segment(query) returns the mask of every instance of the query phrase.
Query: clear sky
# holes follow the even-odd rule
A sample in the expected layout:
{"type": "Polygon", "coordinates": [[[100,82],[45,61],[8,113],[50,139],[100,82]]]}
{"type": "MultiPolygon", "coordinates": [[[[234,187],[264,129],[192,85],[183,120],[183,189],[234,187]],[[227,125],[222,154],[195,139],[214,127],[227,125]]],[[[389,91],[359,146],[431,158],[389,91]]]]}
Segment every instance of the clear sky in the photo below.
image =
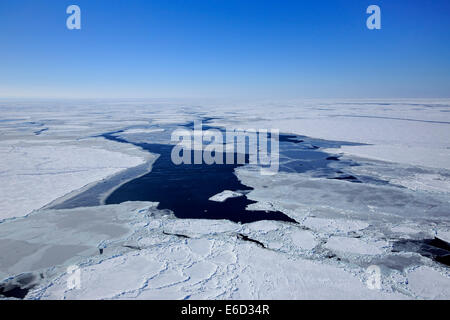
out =
{"type": "Polygon", "coordinates": [[[310,0],[306,1],[258,0],[0,0],[0,97],[169,98],[173,97],[292,98],[371,98],[450,97],[450,0],[310,0]],[[382,30],[368,30],[366,26],[366,8],[373,3],[381,7],[382,30]],[[81,9],[82,30],[68,30],[66,26],[66,7],[76,3],[81,9]]]}

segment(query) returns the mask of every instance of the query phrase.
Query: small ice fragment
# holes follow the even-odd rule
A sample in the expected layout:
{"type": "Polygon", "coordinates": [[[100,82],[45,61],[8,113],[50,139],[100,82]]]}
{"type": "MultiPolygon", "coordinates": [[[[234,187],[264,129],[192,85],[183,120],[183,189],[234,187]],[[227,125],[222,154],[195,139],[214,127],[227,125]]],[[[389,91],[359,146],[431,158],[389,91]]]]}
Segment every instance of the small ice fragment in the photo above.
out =
{"type": "Polygon", "coordinates": [[[226,190],[209,198],[210,201],[223,202],[230,198],[240,197],[243,195],[240,193],[228,190],[226,190]]]}

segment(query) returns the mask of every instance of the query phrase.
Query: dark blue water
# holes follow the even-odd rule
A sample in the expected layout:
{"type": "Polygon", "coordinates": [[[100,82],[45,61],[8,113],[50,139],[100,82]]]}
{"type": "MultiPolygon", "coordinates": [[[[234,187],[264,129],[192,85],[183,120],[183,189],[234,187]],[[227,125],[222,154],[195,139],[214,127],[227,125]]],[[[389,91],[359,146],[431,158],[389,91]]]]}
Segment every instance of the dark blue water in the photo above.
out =
{"type": "MultiPolygon", "coordinates": [[[[242,191],[253,190],[239,181],[233,171],[240,165],[234,164],[213,165],[199,164],[188,164],[174,165],[171,158],[172,145],[142,143],[137,145],[150,152],[161,155],[154,164],[151,172],[141,177],[124,184],[112,193],[106,200],[105,204],[117,204],[127,201],[146,201],[159,202],[158,209],[169,209],[179,218],[202,219],[225,219],[236,222],[247,223],[262,220],[276,220],[290,222],[296,222],[280,211],[268,211],[246,210],[246,206],[256,202],[248,199],[245,195],[235,198],[230,198],[223,202],[210,201],[209,198],[225,190],[242,191]]],[[[105,134],[104,137],[110,140],[127,143],[127,141],[110,134],[105,134]]]]}
{"type": "MultiPolygon", "coordinates": [[[[122,131],[102,135],[107,139],[124,143],[130,143],[161,156],[155,161],[151,172],[123,185],[113,192],[106,200],[105,204],[117,204],[128,201],[146,201],[159,202],[158,209],[169,209],[179,218],[204,219],[227,219],[235,222],[246,223],[262,220],[276,220],[292,222],[296,222],[280,211],[258,211],[246,210],[246,206],[256,202],[248,199],[244,193],[253,189],[241,183],[235,174],[235,169],[242,165],[234,164],[188,164],[174,165],[171,159],[171,152],[174,145],[141,143],[126,140],[118,136],[122,131]],[[221,202],[210,201],[209,198],[225,190],[243,191],[244,195],[221,202]]],[[[343,145],[355,145],[351,143],[316,139],[295,135],[279,135],[280,161],[280,172],[310,173],[316,177],[344,180],[353,183],[388,183],[384,181],[378,181],[369,177],[355,177],[346,173],[344,169],[357,164],[349,160],[342,160],[321,150],[321,148],[337,148],[343,145]]],[[[214,118],[203,118],[203,130],[214,129],[223,130],[219,128],[205,125],[214,118]]],[[[195,123],[191,122],[183,126],[192,129],[195,123]]]]}
{"type": "Polygon", "coordinates": [[[392,252],[416,252],[423,256],[434,260],[447,266],[450,266],[450,243],[435,237],[434,239],[422,239],[418,240],[404,239],[399,240],[393,243],[392,252]]]}

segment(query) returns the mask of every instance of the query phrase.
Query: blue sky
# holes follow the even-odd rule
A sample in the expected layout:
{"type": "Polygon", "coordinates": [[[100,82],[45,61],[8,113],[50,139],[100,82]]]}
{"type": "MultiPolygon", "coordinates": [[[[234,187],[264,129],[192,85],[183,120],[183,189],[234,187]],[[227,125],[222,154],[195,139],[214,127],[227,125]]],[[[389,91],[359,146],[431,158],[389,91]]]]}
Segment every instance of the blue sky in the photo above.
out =
{"type": "Polygon", "coordinates": [[[70,0],[0,0],[0,97],[165,98],[210,98],[367,98],[450,97],[450,0],[369,0],[290,1],[236,0],[70,0]],[[366,26],[366,8],[371,4],[380,5],[382,14],[382,30],[368,30],[366,26]],[[68,30],[66,26],[66,8],[72,4],[80,5],[82,13],[82,30],[68,30]]]}

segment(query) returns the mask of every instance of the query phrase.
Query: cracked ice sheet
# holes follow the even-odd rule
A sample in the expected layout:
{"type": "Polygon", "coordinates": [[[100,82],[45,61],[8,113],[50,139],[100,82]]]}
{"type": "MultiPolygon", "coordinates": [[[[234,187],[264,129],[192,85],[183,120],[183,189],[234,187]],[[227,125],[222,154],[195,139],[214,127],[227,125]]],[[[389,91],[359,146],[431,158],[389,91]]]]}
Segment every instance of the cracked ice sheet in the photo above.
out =
{"type": "Polygon", "coordinates": [[[361,280],[339,267],[289,256],[282,253],[260,248],[252,244],[239,241],[235,238],[223,239],[174,239],[168,244],[115,257],[81,269],[81,290],[68,290],[66,284],[68,275],[63,275],[46,288],[33,290],[29,298],[38,297],[44,299],[106,299],[110,298],[121,299],[254,299],[327,299],[331,298],[350,299],[372,298],[377,299],[397,299],[406,297],[398,293],[369,290],[361,280]],[[176,255],[166,255],[167,251],[176,253],[176,255]],[[208,250],[203,248],[213,248],[217,250],[208,250]]]}
{"type": "MultiPolygon", "coordinates": [[[[351,252],[354,261],[325,258],[322,247],[323,235],[315,230],[309,230],[303,225],[273,221],[263,221],[242,225],[223,220],[181,220],[156,209],[156,204],[129,202],[118,205],[62,210],[44,210],[22,219],[12,220],[0,224],[0,239],[22,240],[37,245],[83,245],[89,248],[53,267],[39,265],[32,262],[43,261],[40,251],[32,255],[23,250],[18,250],[18,257],[9,261],[8,275],[14,275],[20,265],[26,271],[42,272],[45,276],[41,283],[28,294],[27,299],[264,299],[400,299],[422,297],[424,286],[408,286],[406,279],[411,274],[409,269],[402,272],[391,270],[384,271],[382,290],[369,290],[365,283],[365,267],[353,262],[369,253],[380,256],[380,252],[351,252]],[[81,289],[68,289],[65,267],[70,264],[80,265],[81,289]],[[262,242],[268,249],[238,238],[237,233],[247,234],[251,238],[262,242]],[[113,233],[114,225],[123,228],[113,233]],[[99,246],[104,248],[103,254],[98,253],[99,246]],[[177,236],[184,235],[191,238],[177,236]]],[[[425,279],[429,276],[435,279],[448,279],[448,274],[432,263],[421,275],[425,279]]],[[[445,288],[427,293],[427,298],[440,298],[449,294],[445,288]]],[[[346,220],[337,220],[335,224],[342,230],[346,220]]],[[[351,230],[364,228],[364,224],[353,224],[351,230]]],[[[368,235],[364,240],[371,239],[368,235]]]]}
{"type": "Polygon", "coordinates": [[[420,267],[415,269],[408,274],[408,279],[410,288],[415,292],[419,298],[426,299],[447,299],[450,291],[450,278],[443,275],[431,268],[427,267],[420,267]]]}
{"type": "Polygon", "coordinates": [[[124,239],[135,232],[136,228],[146,225],[145,213],[156,204],[137,202],[123,204],[88,208],[81,208],[62,210],[44,210],[36,211],[26,217],[8,220],[0,224],[0,248],[2,252],[8,252],[8,255],[0,255],[0,279],[26,272],[43,272],[48,268],[77,262],[83,257],[89,257],[97,255],[100,248],[104,248],[109,244],[114,248],[120,248],[124,239]],[[115,244],[116,240],[120,244],[115,244]]]}
{"type": "MultiPolygon", "coordinates": [[[[427,265],[437,269],[439,274],[449,277],[445,266],[422,257],[418,254],[392,253],[392,243],[399,239],[429,239],[437,236],[447,240],[450,228],[448,213],[449,206],[447,193],[432,193],[386,185],[357,184],[341,181],[313,178],[307,174],[280,174],[268,177],[260,176],[251,167],[237,169],[237,175],[242,182],[254,189],[247,194],[249,198],[259,202],[248,207],[282,210],[297,221],[302,228],[293,238],[290,231],[281,228],[273,229],[274,221],[259,230],[248,225],[247,232],[254,239],[263,243],[269,248],[284,252],[294,252],[305,257],[322,260],[327,258],[337,259],[347,266],[367,267],[372,264],[380,266],[386,274],[386,278],[395,283],[399,291],[404,291],[415,297],[421,295],[400,284],[406,281],[405,274],[412,268],[422,265],[427,265]],[[293,239],[291,244],[286,241],[288,234],[293,239]],[[270,190],[263,187],[270,185],[270,190]]],[[[436,288],[436,298],[442,294],[436,288]]],[[[444,289],[446,296],[450,296],[450,291],[444,289]]]]}
{"type": "Polygon", "coordinates": [[[407,178],[406,182],[396,181],[405,186],[424,190],[435,189],[448,192],[450,183],[448,172],[450,168],[450,141],[448,137],[450,126],[450,99],[444,99],[425,99],[405,100],[397,99],[394,100],[312,100],[239,104],[227,109],[231,114],[226,118],[213,122],[230,128],[262,128],[266,129],[277,128],[282,132],[303,135],[315,138],[369,144],[358,146],[343,146],[338,149],[327,149],[328,152],[398,163],[409,166],[418,166],[447,170],[447,175],[431,176],[418,174],[411,179],[407,178]]]}
{"type": "MultiPolygon", "coordinates": [[[[448,278],[448,271],[437,263],[414,254],[401,254],[389,255],[383,252],[352,253],[348,245],[344,251],[334,251],[326,247],[330,237],[343,237],[347,239],[360,239],[368,244],[385,239],[407,237],[415,239],[435,236],[449,236],[448,222],[443,209],[448,209],[448,195],[429,195],[419,192],[424,187],[410,188],[414,193],[404,192],[389,186],[379,187],[351,184],[341,181],[327,181],[299,175],[280,175],[281,179],[267,180],[263,183],[271,186],[273,194],[262,191],[259,174],[254,180],[239,176],[256,189],[248,197],[261,201],[251,206],[274,209],[278,207],[301,223],[299,227],[274,222],[241,226],[224,221],[204,221],[149,219],[147,234],[123,239],[126,244],[137,246],[142,250],[123,249],[117,241],[107,248],[102,256],[95,255],[87,259],[82,257],[74,258],[84,269],[114,259],[113,255],[125,258],[109,265],[123,277],[122,266],[134,270],[126,261],[142,255],[158,261],[152,250],[163,256],[162,265],[169,261],[174,268],[148,270],[148,275],[132,277],[132,285],[124,284],[121,291],[120,279],[112,279],[117,285],[107,292],[95,292],[99,298],[122,298],[141,297],[158,298],[233,297],[258,294],[269,296],[267,291],[253,288],[269,288],[284,277],[295,280],[299,269],[279,266],[273,260],[293,260],[306,269],[310,267],[340,275],[358,290],[365,290],[363,271],[373,261],[378,261],[383,270],[387,288],[395,288],[396,295],[402,292],[409,298],[425,297],[437,298],[450,296],[447,287],[427,286],[427,278],[443,281],[448,278]],[[262,265],[252,265],[253,261],[265,264],[263,257],[253,257],[243,269],[242,264],[253,252],[272,257],[268,264],[271,268],[279,268],[283,272],[275,276],[262,265]],[[263,243],[268,249],[263,249],[253,244],[236,240],[237,231],[263,243]],[[422,281],[410,286],[407,280],[417,265],[427,265],[418,276],[422,281]],[[267,279],[263,285],[255,275],[247,274],[245,267],[256,272],[262,270],[267,279]],[[163,235],[161,231],[194,237],[186,240],[174,235],[163,235]],[[228,266],[215,270],[211,264],[228,266]],[[199,271],[204,272],[203,281],[199,281],[199,271]],[[186,280],[189,273],[195,281],[190,282],[186,280]],[[330,257],[336,253],[341,261],[330,257]],[[224,286],[224,276],[229,284],[224,286]]],[[[301,126],[309,120],[312,124],[307,130],[321,130],[335,140],[342,133],[348,134],[349,140],[367,142],[382,130],[356,131],[352,124],[362,118],[348,116],[380,116],[403,117],[405,112],[420,123],[424,120],[438,121],[449,114],[438,110],[447,108],[443,102],[430,108],[425,105],[415,106],[410,102],[392,107],[381,104],[374,106],[330,102],[299,106],[276,104],[269,110],[252,108],[207,110],[233,119],[220,121],[239,126],[247,120],[252,120],[251,128],[265,122],[270,128],[292,119],[292,115],[307,119],[304,123],[297,121],[296,133],[305,134],[301,126]],[[320,128],[317,124],[328,124],[332,127],[320,128]],[[336,133],[331,129],[339,122],[336,133]],[[256,119],[251,119],[250,113],[257,114],[256,119]],[[344,111],[350,113],[342,118],[344,111]]],[[[9,117],[28,115],[27,121],[52,118],[49,131],[43,132],[39,141],[52,138],[52,131],[69,140],[121,129],[125,126],[143,125],[151,119],[161,123],[179,123],[193,119],[183,114],[173,118],[173,109],[161,112],[134,107],[131,114],[113,106],[105,110],[91,108],[72,110],[57,115],[49,108],[48,112],[39,111],[12,113],[9,117]],[[79,133],[88,128],[87,132],[79,133]]],[[[432,151],[446,146],[441,139],[431,140],[438,133],[430,122],[425,124],[432,134],[417,138],[419,145],[432,151]]],[[[62,289],[55,297],[80,297],[80,292],[65,292],[64,269],[58,269],[59,276],[49,278],[52,284],[62,289]]],[[[333,284],[321,287],[313,278],[305,280],[310,288],[315,288],[314,296],[327,295],[330,288],[341,293],[333,284]]],[[[17,139],[17,129],[9,127],[0,133],[5,140],[17,139]]],[[[99,266],[91,280],[102,279],[108,282],[107,269],[99,266]]],[[[409,136],[397,136],[407,147],[411,146],[415,125],[411,125],[409,136]]],[[[52,287],[35,291],[29,295],[44,298],[53,294],[52,287]]],[[[372,129],[377,122],[386,124],[401,120],[366,118],[372,129]]],[[[389,291],[371,292],[381,298],[393,293],[389,291]]],[[[373,143],[393,145],[397,142],[382,139],[373,143]]],[[[22,134],[37,130],[24,125],[22,134]]],[[[85,236],[75,233],[71,234],[74,240],[85,236]]],[[[92,248],[103,242],[94,238],[92,248]]],[[[147,222],[136,222],[134,227],[145,226],[147,222]]],[[[443,172],[437,172],[436,180],[443,176],[443,172]]],[[[16,126],[24,121],[15,119],[16,126]]],[[[92,288],[93,284],[88,281],[87,287],[92,288]]],[[[30,239],[22,234],[21,239],[30,239]]]]}
{"type": "Polygon", "coordinates": [[[384,253],[386,249],[390,249],[389,244],[385,241],[364,241],[356,238],[340,237],[331,237],[327,242],[325,246],[328,249],[332,250],[333,252],[366,255],[374,255],[384,253]]]}
{"type": "Polygon", "coordinates": [[[0,142],[0,220],[28,215],[31,211],[41,208],[56,199],[91,183],[99,181],[124,170],[145,163],[147,157],[144,153],[123,144],[109,142],[99,138],[77,142],[67,142],[61,143],[57,141],[41,143],[25,142],[0,142]]]}
{"type": "Polygon", "coordinates": [[[333,260],[311,259],[311,255],[300,256],[316,247],[313,234],[300,226],[273,221],[266,225],[261,221],[246,225],[242,225],[222,220],[179,220],[156,209],[154,204],[129,202],[118,205],[62,210],[47,210],[39,211],[25,218],[7,221],[0,225],[0,239],[12,241],[24,241],[35,246],[34,253],[26,252],[24,243],[17,243],[16,256],[2,261],[1,270],[11,277],[18,272],[38,272],[46,275],[41,283],[29,292],[28,299],[179,299],[228,298],[232,299],[331,298],[408,298],[392,290],[374,291],[368,289],[360,275],[363,269],[357,268],[350,272],[333,260]],[[68,289],[65,268],[70,263],[81,267],[81,289],[68,289]],[[281,243],[281,249],[263,249],[252,243],[238,239],[237,233],[245,233],[260,240],[266,245],[276,241],[281,243]],[[62,250],[68,253],[68,257],[53,256],[63,260],[53,261],[43,253],[47,247],[65,246],[62,250]],[[67,251],[70,245],[80,247],[77,253],[67,251]],[[55,266],[40,264],[36,262],[54,263],[55,266]],[[102,255],[98,251],[99,246],[105,248],[102,255]],[[180,237],[175,234],[187,235],[191,238],[180,237]]]}
{"type": "MultiPolygon", "coordinates": [[[[359,166],[348,168],[349,172],[355,176],[362,175],[370,176],[381,180],[388,181],[392,184],[402,186],[414,191],[421,191],[443,193],[450,193],[450,170],[442,169],[428,168],[413,166],[396,164],[379,161],[368,161],[364,159],[352,157],[354,160],[358,161],[359,166]]],[[[347,159],[347,157],[343,157],[342,159],[347,159]]]]}
{"type": "Polygon", "coordinates": [[[194,108],[181,112],[178,104],[162,100],[141,102],[96,100],[92,101],[64,100],[51,102],[42,100],[30,101],[5,100],[0,102],[0,112],[4,121],[0,121],[0,220],[23,216],[65,195],[76,192],[80,188],[89,186],[121,171],[138,165],[149,160],[149,154],[136,146],[117,143],[94,137],[105,133],[123,130],[133,132],[156,132],[162,129],[154,127],[149,128],[149,124],[183,123],[194,120],[194,108]]]}
{"type": "Polygon", "coordinates": [[[438,219],[444,222],[449,221],[448,212],[449,208],[448,195],[439,193],[431,193],[414,191],[390,185],[379,185],[333,180],[322,178],[313,178],[310,174],[282,173],[272,176],[259,175],[257,170],[246,167],[241,167],[236,170],[237,177],[246,185],[254,188],[247,196],[252,200],[258,201],[258,207],[265,203],[268,208],[280,209],[298,221],[315,214],[320,214],[324,216],[336,217],[366,221],[381,221],[385,219],[395,220],[408,218],[415,219],[438,219]],[[270,185],[270,189],[264,187],[270,185]]]}

